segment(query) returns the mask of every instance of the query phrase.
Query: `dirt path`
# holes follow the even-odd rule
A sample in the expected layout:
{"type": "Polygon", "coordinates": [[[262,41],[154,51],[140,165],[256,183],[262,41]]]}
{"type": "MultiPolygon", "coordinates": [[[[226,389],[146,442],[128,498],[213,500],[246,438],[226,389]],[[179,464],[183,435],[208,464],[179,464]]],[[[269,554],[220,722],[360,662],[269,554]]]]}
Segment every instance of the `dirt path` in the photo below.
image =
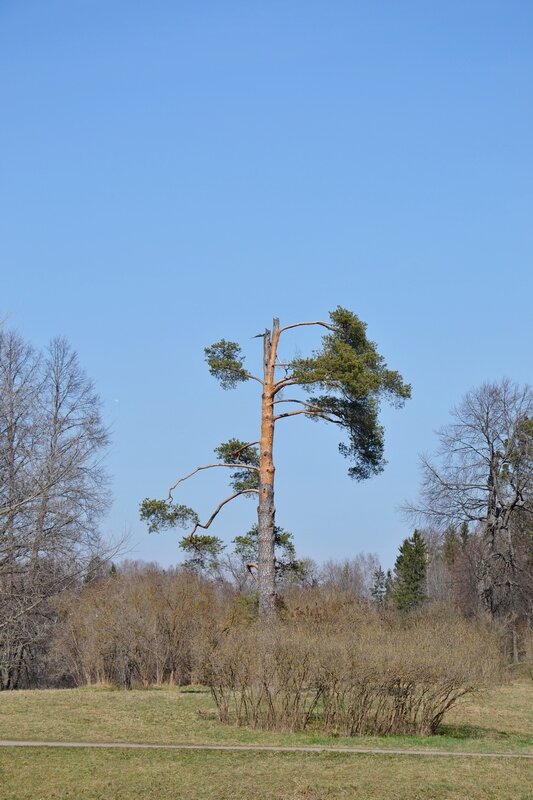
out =
{"type": "Polygon", "coordinates": [[[194,744],[161,744],[106,742],[62,742],[40,741],[0,740],[0,747],[52,747],[63,748],[67,747],[86,748],[159,749],[188,751],[192,750],[236,752],[272,752],[289,753],[293,752],[314,753],[333,753],[383,755],[457,757],[486,758],[512,758],[533,759],[533,753],[476,752],[389,748],[372,748],[312,746],[240,745],[194,744]]]}

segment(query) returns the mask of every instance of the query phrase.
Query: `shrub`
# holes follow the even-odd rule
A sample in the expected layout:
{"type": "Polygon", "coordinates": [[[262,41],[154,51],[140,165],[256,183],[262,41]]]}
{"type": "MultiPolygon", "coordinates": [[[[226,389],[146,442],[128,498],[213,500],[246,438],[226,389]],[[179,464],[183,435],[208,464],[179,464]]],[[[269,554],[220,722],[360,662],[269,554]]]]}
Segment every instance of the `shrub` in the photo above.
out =
{"type": "Polygon", "coordinates": [[[497,639],[493,633],[457,617],[446,617],[437,613],[406,619],[390,613],[383,615],[337,596],[324,603],[314,603],[312,596],[302,606],[300,594],[300,608],[288,607],[285,620],[272,626],[241,622],[220,632],[199,651],[203,680],[210,686],[221,720],[257,728],[294,731],[312,729],[339,735],[408,733],[427,735],[435,732],[447,711],[463,696],[493,682],[500,674],[500,659],[497,639]]]}

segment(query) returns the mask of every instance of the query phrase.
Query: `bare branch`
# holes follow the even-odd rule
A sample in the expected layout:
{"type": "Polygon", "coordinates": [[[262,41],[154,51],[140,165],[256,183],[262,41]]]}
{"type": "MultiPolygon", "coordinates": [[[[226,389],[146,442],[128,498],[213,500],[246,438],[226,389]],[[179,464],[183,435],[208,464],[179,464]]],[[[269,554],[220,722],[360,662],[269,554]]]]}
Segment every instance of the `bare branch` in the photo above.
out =
{"type": "MultiPolygon", "coordinates": [[[[325,413],[323,409],[319,406],[314,405],[305,401],[297,399],[282,399],[278,400],[273,400],[274,404],[283,403],[293,403],[298,404],[303,406],[311,411],[316,411],[320,413],[325,413]]],[[[327,412],[334,416],[338,416],[334,411],[327,412]]]]}
{"type": "Polygon", "coordinates": [[[273,394],[275,395],[287,386],[294,385],[299,385],[299,382],[297,380],[290,378],[283,378],[279,380],[274,384],[274,390],[273,394]]]}
{"type": "Polygon", "coordinates": [[[247,378],[250,379],[254,380],[259,383],[259,384],[264,385],[264,384],[263,380],[256,376],[252,374],[247,372],[246,375],[247,378]]]}
{"type": "Polygon", "coordinates": [[[304,409],[288,412],[277,415],[273,417],[274,421],[287,417],[299,415],[304,414],[311,416],[315,416],[329,422],[336,424],[341,424],[341,421],[333,418],[321,411],[316,411],[304,409]]]}
{"type": "Polygon", "coordinates": [[[241,491],[237,492],[223,500],[215,509],[206,523],[202,524],[201,522],[196,523],[190,535],[190,539],[192,540],[198,528],[208,529],[223,507],[237,497],[241,495],[246,495],[252,493],[258,494],[258,489],[248,489],[245,491],[241,491]]]}
{"type": "MultiPolygon", "coordinates": [[[[14,614],[0,622],[0,630],[1,630],[11,625],[19,619],[37,608],[47,601],[58,592],[72,587],[87,571],[87,565],[83,564],[66,576],[64,574],[58,579],[47,586],[45,591],[42,592],[27,605],[14,614]]],[[[109,549],[103,553],[97,554],[103,563],[108,563],[119,554],[123,553],[125,539],[121,539],[109,549]]]]}
{"type": "Polygon", "coordinates": [[[169,488],[167,500],[171,500],[173,491],[177,488],[177,486],[196,474],[201,471],[209,469],[222,467],[240,470],[241,469],[247,469],[259,472],[258,467],[251,465],[236,463],[213,463],[215,464],[202,465],[176,481],[176,483],[169,488]]]}
{"type": "Polygon", "coordinates": [[[323,321],[307,321],[303,322],[295,323],[284,326],[279,329],[279,335],[280,335],[287,330],[298,327],[307,326],[311,326],[315,325],[324,327],[332,331],[336,330],[335,326],[323,321]]]}

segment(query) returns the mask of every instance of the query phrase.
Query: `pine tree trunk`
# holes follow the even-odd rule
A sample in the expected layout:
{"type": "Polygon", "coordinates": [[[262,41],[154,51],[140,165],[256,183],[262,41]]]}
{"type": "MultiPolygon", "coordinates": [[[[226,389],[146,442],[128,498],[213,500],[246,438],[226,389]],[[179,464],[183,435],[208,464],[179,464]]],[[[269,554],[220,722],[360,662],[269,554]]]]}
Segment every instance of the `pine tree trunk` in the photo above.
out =
{"type": "Polygon", "coordinates": [[[262,620],[274,619],[276,613],[275,563],[274,558],[275,509],[274,500],[274,478],[275,470],[273,460],[274,422],[274,397],[275,365],[278,339],[279,321],[274,319],[272,332],[264,331],[264,382],[262,399],[259,478],[258,533],[259,557],[258,562],[259,615],[262,620]]]}

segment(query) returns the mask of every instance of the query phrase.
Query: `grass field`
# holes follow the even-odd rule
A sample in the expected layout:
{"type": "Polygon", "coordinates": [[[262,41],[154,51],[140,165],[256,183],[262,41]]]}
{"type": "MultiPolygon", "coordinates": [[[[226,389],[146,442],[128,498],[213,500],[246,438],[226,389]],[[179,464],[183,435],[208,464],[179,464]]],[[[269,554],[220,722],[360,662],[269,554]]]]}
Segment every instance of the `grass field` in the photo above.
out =
{"type": "MultiPolygon", "coordinates": [[[[0,748],[0,800],[67,800],[108,800],[125,798],[205,798],[315,800],[326,798],[349,798],[369,800],[440,800],[533,799],[533,760],[522,759],[415,756],[244,752],[95,750],[84,749],[0,748]]],[[[533,753],[533,682],[522,680],[465,701],[449,715],[441,735],[430,737],[327,737],[308,734],[276,734],[223,726],[216,720],[210,694],[202,689],[157,689],[125,691],[97,688],[13,692],[0,694],[0,739],[30,740],[159,743],[278,744],[312,744],[424,749],[470,752],[533,753]]]]}
{"type": "Polygon", "coordinates": [[[242,753],[102,750],[54,750],[17,748],[0,753],[0,788],[2,800],[130,800],[166,800],[172,798],[192,800],[323,800],[461,800],[531,800],[530,786],[533,768],[529,761],[511,760],[395,756],[283,753],[242,753]]]}
{"type": "Polygon", "coordinates": [[[353,738],[306,734],[278,734],[223,725],[217,721],[213,702],[208,690],[201,688],[157,688],[127,691],[102,688],[86,688],[67,690],[22,691],[0,694],[0,739],[32,740],[169,743],[208,743],[314,744],[401,748],[407,747],[480,752],[500,752],[519,751],[533,753],[533,682],[529,680],[518,681],[464,701],[450,713],[440,735],[427,737],[391,736],[385,737],[369,736],[353,738]]]}

